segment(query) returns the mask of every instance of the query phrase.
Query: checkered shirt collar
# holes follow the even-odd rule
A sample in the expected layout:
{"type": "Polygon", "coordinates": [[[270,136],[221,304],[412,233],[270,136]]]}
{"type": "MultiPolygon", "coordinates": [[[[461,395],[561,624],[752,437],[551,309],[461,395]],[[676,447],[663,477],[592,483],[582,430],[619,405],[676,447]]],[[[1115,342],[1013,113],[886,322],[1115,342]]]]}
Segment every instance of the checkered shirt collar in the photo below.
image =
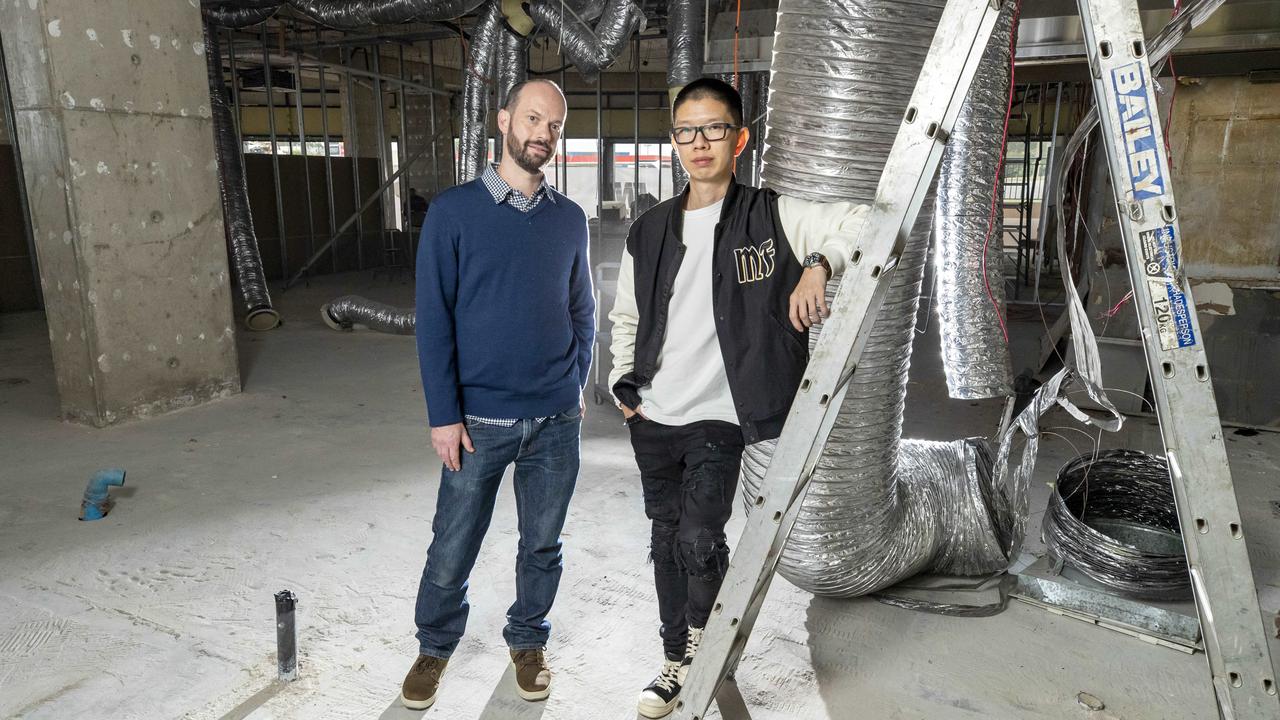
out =
{"type": "Polygon", "coordinates": [[[500,204],[505,201],[509,201],[518,209],[525,211],[537,205],[543,196],[549,198],[552,202],[556,202],[544,175],[538,187],[532,196],[526,198],[520,191],[513,188],[503,179],[497,171],[497,164],[489,164],[482,175],[482,180],[494,199],[495,204],[500,204]]]}

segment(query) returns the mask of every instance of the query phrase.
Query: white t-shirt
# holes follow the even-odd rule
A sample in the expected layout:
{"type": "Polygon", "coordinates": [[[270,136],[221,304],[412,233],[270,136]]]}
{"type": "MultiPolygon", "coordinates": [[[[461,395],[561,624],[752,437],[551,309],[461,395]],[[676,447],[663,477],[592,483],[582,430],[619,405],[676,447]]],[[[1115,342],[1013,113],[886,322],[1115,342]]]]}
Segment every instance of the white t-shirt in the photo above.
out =
{"type": "Polygon", "coordinates": [[[683,241],[686,249],[673,286],[665,335],[659,357],[657,370],[650,385],[640,389],[642,413],[651,420],[668,425],[682,425],[700,421],[715,420],[738,424],[714,319],[713,304],[713,257],[715,228],[719,220],[723,200],[707,207],[683,213],[683,241]]]}

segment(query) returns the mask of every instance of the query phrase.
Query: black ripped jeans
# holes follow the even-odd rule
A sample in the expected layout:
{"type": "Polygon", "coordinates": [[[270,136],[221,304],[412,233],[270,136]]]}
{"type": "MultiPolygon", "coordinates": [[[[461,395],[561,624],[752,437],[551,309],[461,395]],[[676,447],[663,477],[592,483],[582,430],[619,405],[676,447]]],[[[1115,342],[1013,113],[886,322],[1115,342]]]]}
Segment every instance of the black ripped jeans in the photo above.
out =
{"type": "Polygon", "coordinates": [[[646,514],[652,522],[650,554],[653,563],[664,651],[669,659],[683,658],[689,627],[704,627],[727,569],[729,552],[724,529],[732,511],[744,445],[739,426],[721,421],[703,421],[680,426],[665,425],[636,417],[630,424],[631,438],[641,476],[646,514]]]}

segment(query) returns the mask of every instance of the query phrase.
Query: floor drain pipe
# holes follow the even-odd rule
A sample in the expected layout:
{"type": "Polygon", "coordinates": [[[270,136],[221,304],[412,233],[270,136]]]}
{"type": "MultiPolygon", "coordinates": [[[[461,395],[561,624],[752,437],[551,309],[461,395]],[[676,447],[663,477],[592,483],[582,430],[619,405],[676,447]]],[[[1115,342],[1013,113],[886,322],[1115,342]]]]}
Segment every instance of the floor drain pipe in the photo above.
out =
{"type": "Polygon", "coordinates": [[[274,594],[277,623],[277,642],[278,676],[280,681],[289,682],[297,679],[297,651],[295,613],[297,598],[291,591],[286,589],[274,594]]]}
{"type": "Polygon", "coordinates": [[[83,521],[93,521],[101,519],[106,516],[112,505],[108,490],[112,486],[120,487],[124,485],[126,473],[124,469],[112,468],[98,471],[90,480],[85,490],[79,519],[83,521]]]}

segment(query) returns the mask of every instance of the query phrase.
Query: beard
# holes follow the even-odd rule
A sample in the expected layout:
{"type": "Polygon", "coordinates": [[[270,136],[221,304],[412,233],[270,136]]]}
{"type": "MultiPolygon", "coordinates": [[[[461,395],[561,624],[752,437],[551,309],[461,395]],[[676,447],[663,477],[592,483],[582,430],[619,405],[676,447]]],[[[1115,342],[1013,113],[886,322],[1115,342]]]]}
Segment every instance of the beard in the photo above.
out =
{"type": "Polygon", "coordinates": [[[539,173],[552,156],[552,147],[548,145],[543,145],[530,142],[522,142],[509,134],[506,140],[506,149],[514,161],[523,169],[532,174],[539,173]],[[541,157],[536,153],[546,151],[541,157]]]}

